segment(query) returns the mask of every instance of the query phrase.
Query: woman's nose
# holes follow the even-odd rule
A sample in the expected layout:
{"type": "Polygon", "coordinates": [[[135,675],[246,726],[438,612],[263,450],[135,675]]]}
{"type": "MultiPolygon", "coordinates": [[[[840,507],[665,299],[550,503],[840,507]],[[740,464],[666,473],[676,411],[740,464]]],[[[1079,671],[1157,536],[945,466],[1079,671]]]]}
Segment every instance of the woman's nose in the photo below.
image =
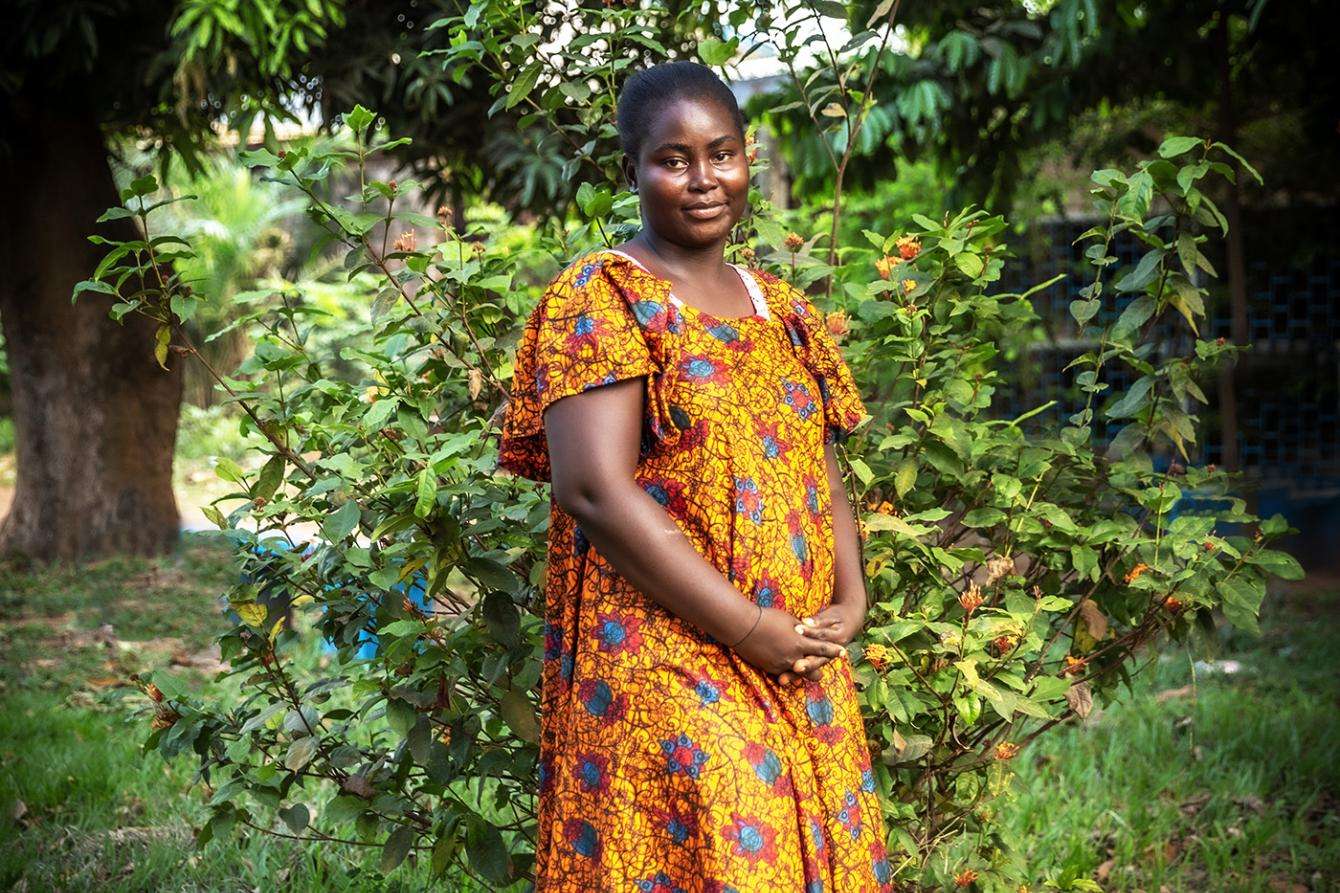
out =
{"type": "Polygon", "coordinates": [[[708,190],[714,188],[717,184],[716,172],[711,164],[706,158],[695,163],[691,167],[690,188],[708,190]]]}

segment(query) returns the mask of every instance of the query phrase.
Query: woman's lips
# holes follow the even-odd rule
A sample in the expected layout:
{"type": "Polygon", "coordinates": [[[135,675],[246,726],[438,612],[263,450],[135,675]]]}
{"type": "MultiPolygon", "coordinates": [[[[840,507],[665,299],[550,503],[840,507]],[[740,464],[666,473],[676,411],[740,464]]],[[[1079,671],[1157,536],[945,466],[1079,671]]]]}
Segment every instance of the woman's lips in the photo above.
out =
{"type": "Polygon", "coordinates": [[[724,212],[727,207],[725,203],[721,203],[707,207],[693,207],[685,208],[684,212],[691,217],[698,220],[709,220],[717,217],[724,212]]]}

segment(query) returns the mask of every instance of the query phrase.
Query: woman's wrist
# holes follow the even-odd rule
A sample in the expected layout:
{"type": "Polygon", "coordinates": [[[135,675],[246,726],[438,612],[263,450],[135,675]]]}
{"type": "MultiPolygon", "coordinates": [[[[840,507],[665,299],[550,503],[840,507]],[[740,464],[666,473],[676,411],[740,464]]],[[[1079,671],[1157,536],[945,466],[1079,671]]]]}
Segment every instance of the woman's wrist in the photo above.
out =
{"type": "Polygon", "coordinates": [[[762,606],[755,603],[757,609],[754,620],[747,631],[729,646],[733,649],[737,648],[744,643],[757,628],[762,616],[762,606]]]}

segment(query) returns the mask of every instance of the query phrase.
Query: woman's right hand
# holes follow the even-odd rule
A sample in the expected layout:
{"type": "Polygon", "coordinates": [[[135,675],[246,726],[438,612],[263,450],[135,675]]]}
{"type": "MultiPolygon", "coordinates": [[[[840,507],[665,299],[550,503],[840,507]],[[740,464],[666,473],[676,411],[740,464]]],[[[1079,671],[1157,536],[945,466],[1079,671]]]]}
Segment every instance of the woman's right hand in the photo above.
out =
{"type": "Polygon", "coordinates": [[[761,610],[757,625],[733,650],[751,664],[768,673],[779,676],[785,673],[804,675],[812,679],[817,677],[818,667],[843,654],[845,650],[842,646],[803,635],[795,630],[799,620],[786,611],[766,607],[761,610]]]}

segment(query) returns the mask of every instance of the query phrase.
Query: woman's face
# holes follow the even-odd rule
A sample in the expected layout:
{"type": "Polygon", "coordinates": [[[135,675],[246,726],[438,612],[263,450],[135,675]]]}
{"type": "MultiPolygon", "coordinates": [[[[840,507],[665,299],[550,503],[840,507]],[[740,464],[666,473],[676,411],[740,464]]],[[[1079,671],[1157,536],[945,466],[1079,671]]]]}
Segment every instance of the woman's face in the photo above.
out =
{"type": "Polygon", "coordinates": [[[745,150],[734,116],[717,102],[680,98],[672,100],[657,111],[644,138],[635,166],[624,168],[639,194],[643,221],[660,239],[689,248],[700,248],[727,241],[731,229],[746,211],[750,175],[745,150]]]}

